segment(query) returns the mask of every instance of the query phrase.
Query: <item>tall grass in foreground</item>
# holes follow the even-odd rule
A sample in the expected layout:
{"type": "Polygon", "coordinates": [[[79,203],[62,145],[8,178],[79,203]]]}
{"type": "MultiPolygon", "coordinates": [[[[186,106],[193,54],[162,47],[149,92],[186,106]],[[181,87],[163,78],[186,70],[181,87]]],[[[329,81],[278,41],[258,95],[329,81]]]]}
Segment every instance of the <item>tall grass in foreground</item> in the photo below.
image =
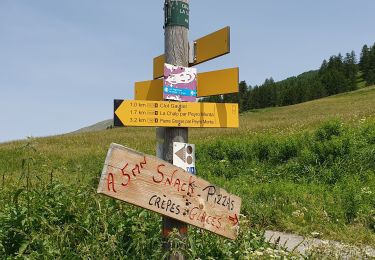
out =
{"type": "MultiPolygon", "coordinates": [[[[197,142],[197,163],[198,175],[240,196],[243,201],[240,235],[236,241],[231,241],[205,231],[190,228],[187,241],[180,241],[173,236],[170,242],[177,247],[182,243],[188,245],[185,254],[190,258],[240,259],[245,258],[281,257],[292,258],[285,251],[276,249],[263,240],[261,229],[268,228],[296,232],[307,235],[313,233],[323,238],[331,238],[353,243],[375,245],[375,122],[363,120],[356,124],[347,125],[336,120],[326,122],[313,131],[294,133],[246,135],[213,139],[197,142]]],[[[54,139],[48,139],[49,146],[39,149],[37,140],[17,144],[14,148],[0,150],[0,168],[3,174],[0,190],[0,258],[19,258],[42,259],[60,258],[73,259],[159,259],[164,256],[161,250],[160,215],[96,194],[96,190],[106,151],[102,148],[92,149],[76,144],[79,140],[65,136],[67,144],[72,151],[70,156],[62,153],[54,143],[54,139]]]]}
{"type": "MultiPolygon", "coordinates": [[[[169,255],[162,252],[161,225],[161,217],[155,213],[106,197],[98,195],[96,191],[99,175],[83,176],[75,183],[62,181],[50,171],[46,170],[46,158],[38,152],[32,140],[17,149],[21,156],[21,173],[16,177],[5,178],[6,184],[1,187],[0,194],[1,199],[0,210],[0,259],[54,259],[162,259],[169,255]]],[[[190,259],[213,257],[223,259],[248,257],[262,255],[292,256],[292,255],[267,243],[264,239],[260,230],[250,229],[249,221],[245,218],[241,219],[241,231],[236,241],[231,241],[210,233],[191,228],[187,239],[183,241],[178,237],[171,235],[170,240],[173,251],[182,251],[190,259]]]]}
{"type": "MultiPolygon", "coordinates": [[[[165,255],[161,251],[162,246],[161,235],[161,217],[149,211],[127,205],[109,198],[98,196],[91,184],[79,187],[69,187],[58,182],[39,186],[28,191],[24,188],[9,190],[1,192],[3,204],[1,208],[0,223],[0,258],[26,257],[33,259],[50,259],[54,258],[75,259],[160,259],[165,255]]],[[[173,250],[181,250],[180,244],[189,244],[184,252],[190,258],[205,257],[226,258],[239,258],[252,255],[258,249],[282,256],[289,255],[282,250],[277,250],[267,244],[264,240],[260,231],[250,230],[248,221],[244,218],[241,223],[241,233],[236,241],[231,241],[193,228],[189,230],[188,240],[184,243],[177,241],[173,250]]]]}
{"type": "Polygon", "coordinates": [[[321,237],[335,239],[358,244],[368,244],[375,245],[375,122],[363,120],[356,126],[348,126],[340,121],[335,120],[324,123],[315,132],[306,132],[290,135],[259,135],[255,137],[246,137],[221,140],[205,144],[197,148],[198,173],[238,194],[243,197],[243,211],[256,226],[300,233],[304,235],[316,234],[321,237]]]}

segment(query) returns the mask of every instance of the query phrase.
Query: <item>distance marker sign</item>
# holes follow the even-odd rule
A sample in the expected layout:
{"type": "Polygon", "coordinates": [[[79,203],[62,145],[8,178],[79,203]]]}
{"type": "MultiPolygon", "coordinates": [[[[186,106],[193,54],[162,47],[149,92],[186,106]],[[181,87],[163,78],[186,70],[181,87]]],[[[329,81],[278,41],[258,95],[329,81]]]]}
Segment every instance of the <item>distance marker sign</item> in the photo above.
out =
{"type": "Polygon", "coordinates": [[[130,149],[117,144],[111,144],[105,162],[97,192],[153,211],[161,214],[215,233],[231,239],[235,239],[239,228],[238,221],[241,204],[241,198],[229,193],[223,189],[191,174],[178,167],[153,156],[147,155],[130,149]]]}
{"type": "Polygon", "coordinates": [[[197,128],[201,127],[212,128],[224,127],[229,128],[239,128],[238,103],[208,103],[156,101],[125,100],[121,102],[120,100],[115,100],[115,126],[139,126],[172,127],[193,127],[197,128]]]}

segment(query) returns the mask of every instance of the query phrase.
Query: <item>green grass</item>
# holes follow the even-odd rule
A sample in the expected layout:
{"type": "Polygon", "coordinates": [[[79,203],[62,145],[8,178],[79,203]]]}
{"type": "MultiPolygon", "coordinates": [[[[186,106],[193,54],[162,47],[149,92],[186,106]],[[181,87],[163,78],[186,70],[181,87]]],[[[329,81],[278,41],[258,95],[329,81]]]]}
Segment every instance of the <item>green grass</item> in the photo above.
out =
{"type": "MultiPolygon", "coordinates": [[[[320,233],[321,237],[357,244],[375,245],[375,176],[375,86],[356,91],[292,106],[251,111],[240,115],[240,129],[189,129],[189,141],[197,145],[197,165],[198,175],[240,196],[243,201],[241,231],[240,238],[232,242],[206,232],[191,229],[188,240],[189,250],[186,254],[192,258],[197,257],[236,258],[254,255],[257,251],[270,247],[261,237],[260,230],[268,228],[308,235],[312,232],[320,233]]],[[[149,154],[155,154],[155,128],[119,128],[95,132],[72,134],[0,144],[0,228],[0,257],[25,256],[32,258],[149,258],[161,258],[160,217],[153,213],[96,194],[96,188],[109,144],[115,142],[149,154]]]]}
{"type": "Polygon", "coordinates": [[[264,134],[253,137],[234,138],[230,140],[219,140],[197,148],[198,169],[205,169],[200,172],[205,177],[241,195],[243,199],[243,212],[248,215],[255,227],[274,229],[302,234],[309,236],[317,231],[322,237],[360,245],[367,244],[375,246],[375,124],[374,120],[354,126],[336,120],[327,122],[312,132],[306,132],[295,134],[264,134]]]}
{"type": "Polygon", "coordinates": [[[367,83],[363,78],[363,74],[362,72],[358,72],[356,79],[356,84],[358,89],[360,89],[366,87],[367,83]]]}

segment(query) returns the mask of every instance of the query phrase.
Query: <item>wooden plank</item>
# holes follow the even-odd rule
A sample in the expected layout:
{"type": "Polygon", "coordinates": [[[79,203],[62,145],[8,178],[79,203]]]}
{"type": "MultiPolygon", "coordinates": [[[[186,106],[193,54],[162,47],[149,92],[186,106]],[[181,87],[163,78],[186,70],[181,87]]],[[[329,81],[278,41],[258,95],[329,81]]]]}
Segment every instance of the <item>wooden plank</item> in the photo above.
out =
{"type": "Polygon", "coordinates": [[[130,149],[117,144],[111,144],[105,162],[97,192],[153,211],[158,213],[212,232],[234,240],[237,235],[239,226],[238,220],[241,204],[241,198],[229,193],[223,189],[202,179],[190,174],[178,167],[153,156],[144,154],[130,149]]]}
{"type": "Polygon", "coordinates": [[[228,69],[213,71],[202,73],[198,73],[197,97],[201,97],[215,95],[225,94],[230,93],[238,93],[239,83],[239,68],[232,68],[228,69]]]}
{"type": "Polygon", "coordinates": [[[124,100],[114,113],[120,120],[124,126],[143,126],[166,127],[191,127],[200,128],[198,127],[215,128],[223,127],[228,128],[235,128],[239,127],[238,103],[217,103],[183,102],[159,101],[127,100],[124,100]]]}
{"type": "Polygon", "coordinates": [[[155,79],[163,77],[164,73],[164,71],[165,55],[163,54],[159,56],[154,58],[153,61],[153,78],[155,79]]]}
{"type": "MultiPolygon", "coordinates": [[[[221,56],[230,53],[230,27],[225,27],[215,32],[198,39],[194,41],[195,59],[193,63],[189,64],[190,67],[221,56]]],[[[165,62],[165,55],[163,54],[158,56],[153,59],[153,78],[155,79],[163,77],[163,67],[165,62]]]]}
{"type": "MultiPolygon", "coordinates": [[[[201,73],[198,73],[197,93],[197,97],[201,97],[213,95],[217,95],[231,93],[238,93],[239,72],[239,68],[230,68],[228,69],[220,70],[201,73]]],[[[157,79],[156,80],[137,82],[135,84],[135,100],[140,100],[163,101],[163,79],[157,79]]]]}
{"type": "Polygon", "coordinates": [[[195,41],[195,62],[191,65],[196,65],[210,60],[226,54],[230,52],[230,27],[226,27],[215,32],[205,36],[195,41]]]}

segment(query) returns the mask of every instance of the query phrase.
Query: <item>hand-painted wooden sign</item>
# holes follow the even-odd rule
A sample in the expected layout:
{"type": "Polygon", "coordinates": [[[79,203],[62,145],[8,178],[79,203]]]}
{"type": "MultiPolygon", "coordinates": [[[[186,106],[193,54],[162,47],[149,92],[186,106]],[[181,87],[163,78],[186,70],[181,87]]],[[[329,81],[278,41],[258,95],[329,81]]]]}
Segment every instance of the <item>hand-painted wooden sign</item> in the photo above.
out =
{"type": "Polygon", "coordinates": [[[164,100],[170,100],[186,102],[195,102],[197,94],[197,69],[193,68],[189,68],[180,66],[176,66],[169,64],[164,64],[163,94],[164,100]]]}
{"type": "Polygon", "coordinates": [[[153,101],[125,100],[121,102],[115,99],[115,113],[116,122],[120,121],[121,125],[114,124],[117,126],[140,126],[175,127],[197,127],[216,128],[221,127],[232,128],[236,128],[239,126],[238,103],[205,103],[183,102],[153,101]]]}
{"type": "MultiPolygon", "coordinates": [[[[206,96],[233,93],[238,93],[239,75],[239,68],[230,68],[228,69],[220,70],[201,73],[198,73],[197,78],[197,97],[202,97],[206,96]]],[[[134,95],[136,100],[140,100],[163,101],[163,79],[155,79],[157,80],[144,81],[135,83],[134,91],[134,95]]]]}
{"type": "Polygon", "coordinates": [[[192,144],[177,142],[173,142],[173,165],[177,166],[183,169],[192,174],[196,174],[195,167],[195,146],[196,145],[192,144]]]}
{"type": "Polygon", "coordinates": [[[97,192],[153,211],[158,213],[218,234],[231,239],[236,239],[238,227],[238,220],[241,204],[241,198],[227,192],[223,189],[204,180],[188,173],[181,169],[158,158],[132,150],[117,144],[111,144],[105,162],[97,192]]]}
{"type": "MultiPolygon", "coordinates": [[[[194,43],[194,62],[188,65],[193,66],[226,54],[230,53],[230,27],[225,27],[215,32],[198,39],[194,43]]],[[[163,77],[163,67],[165,62],[165,55],[163,54],[153,59],[153,75],[154,79],[163,77]]]]}

